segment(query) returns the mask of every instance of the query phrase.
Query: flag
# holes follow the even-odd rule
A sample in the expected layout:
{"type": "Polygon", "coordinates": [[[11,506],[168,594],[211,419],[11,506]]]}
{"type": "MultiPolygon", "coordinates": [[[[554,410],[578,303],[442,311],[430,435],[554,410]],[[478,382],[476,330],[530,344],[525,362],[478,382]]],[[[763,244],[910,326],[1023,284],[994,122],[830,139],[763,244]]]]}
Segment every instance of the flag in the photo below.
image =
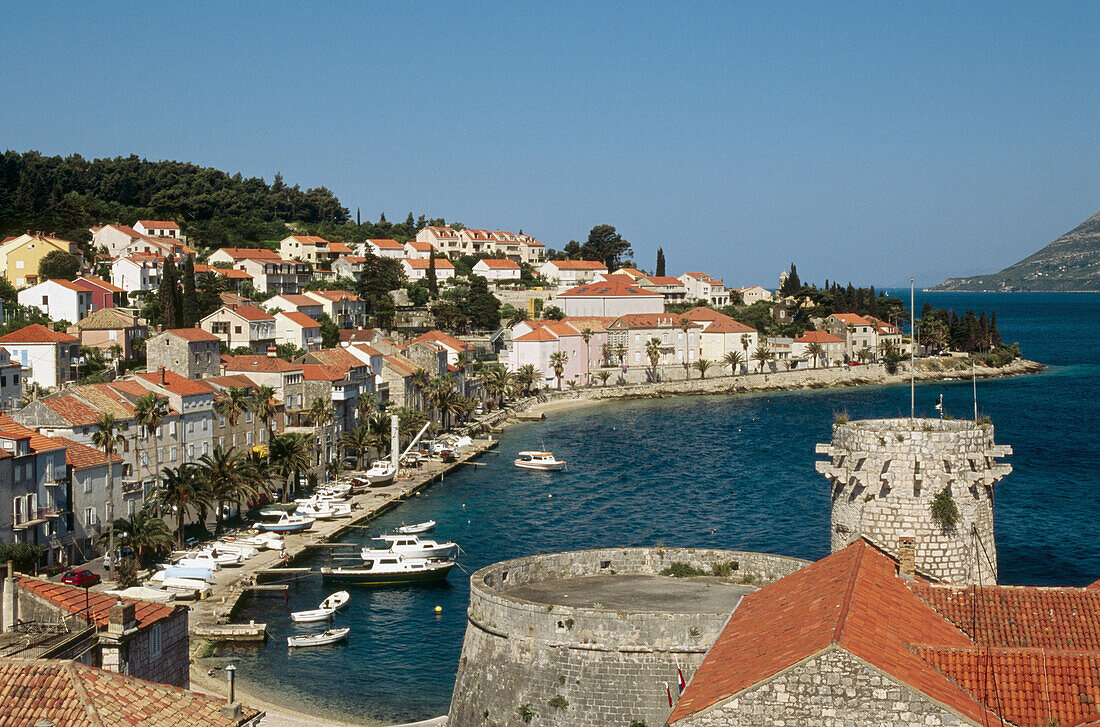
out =
{"type": "Polygon", "coordinates": [[[678,673],[678,680],[679,692],[682,694],[686,686],[686,683],[682,671],[678,665],[677,669],[678,673]]]}
{"type": "Polygon", "coordinates": [[[673,701],[668,683],[665,681],[666,690],[669,706],[672,707],[673,705],[673,701]]]}

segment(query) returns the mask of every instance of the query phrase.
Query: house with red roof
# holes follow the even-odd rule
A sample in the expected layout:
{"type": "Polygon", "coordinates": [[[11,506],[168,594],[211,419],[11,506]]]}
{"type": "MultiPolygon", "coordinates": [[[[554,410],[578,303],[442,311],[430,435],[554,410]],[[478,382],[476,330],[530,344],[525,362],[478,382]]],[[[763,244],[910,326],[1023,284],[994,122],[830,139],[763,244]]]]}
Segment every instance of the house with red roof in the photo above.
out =
{"type": "Polygon", "coordinates": [[[420,242],[430,243],[437,249],[448,255],[461,255],[464,251],[464,242],[457,231],[448,226],[429,226],[420,230],[415,239],[420,242]]]}
{"type": "Polygon", "coordinates": [[[710,361],[720,368],[729,365],[723,363],[728,353],[735,352],[739,354],[742,360],[741,366],[748,366],[751,362],[751,356],[759,344],[759,335],[756,330],[710,308],[699,307],[683,313],[681,317],[703,326],[700,335],[700,357],[710,361]]]}
{"type": "Polygon", "coordinates": [[[275,296],[264,302],[265,307],[287,312],[296,311],[316,320],[324,312],[324,305],[316,299],[304,294],[284,294],[275,296]]]}
{"type": "Polygon", "coordinates": [[[163,367],[159,367],[153,371],[135,374],[130,380],[161,397],[166,397],[171,410],[179,413],[178,427],[181,435],[179,447],[170,446],[165,463],[174,467],[181,461],[191,462],[211,452],[214,447],[213,433],[214,403],[217,392],[212,386],[200,380],[189,379],[163,367]]]}
{"type": "Polygon", "coordinates": [[[701,300],[710,305],[721,307],[729,305],[730,301],[729,293],[722,280],[716,279],[706,273],[700,272],[687,272],[678,277],[685,288],[685,296],[687,300],[701,300]]]}
{"type": "Polygon", "coordinates": [[[97,250],[104,249],[112,258],[122,256],[124,251],[128,249],[133,243],[147,239],[147,236],[139,232],[132,227],[118,223],[89,228],[92,235],[92,247],[97,250]]]}
{"type": "Polygon", "coordinates": [[[607,329],[594,329],[583,323],[570,321],[547,321],[524,321],[513,328],[511,349],[507,363],[508,370],[517,371],[528,365],[533,366],[540,375],[535,385],[556,388],[558,381],[552,358],[557,352],[565,353],[561,382],[582,386],[590,382],[590,375],[600,367],[603,362],[603,352],[608,339],[607,329]],[[583,331],[588,331],[586,342],[583,331]]]}
{"type": "Polygon", "coordinates": [[[583,260],[552,260],[542,264],[538,269],[539,274],[559,288],[569,288],[591,282],[599,275],[606,275],[610,271],[602,262],[583,260]]]}
{"type": "Polygon", "coordinates": [[[622,276],[623,280],[601,281],[574,287],[559,294],[554,300],[567,316],[611,316],[615,317],[632,314],[656,314],[664,312],[664,297],[659,293],[645,289],[637,284],[625,282],[627,276],[622,276]]]}
{"type": "Polygon", "coordinates": [[[337,257],[342,254],[349,254],[353,251],[342,243],[331,243],[322,237],[310,235],[291,235],[279,242],[279,254],[283,259],[292,260],[298,260],[326,267],[337,257]]]}
{"type": "Polygon", "coordinates": [[[835,313],[826,317],[826,330],[833,335],[845,340],[845,360],[866,359],[877,360],[888,345],[900,353],[902,348],[903,337],[901,329],[894,325],[871,316],[865,316],[853,313],[835,313]]]}
{"type": "Polygon", "coordinates": [[[92,294],[92,310],[101,310],[123,305],[126,300],[125,291],[111,283],[95,276],[86,275],[76,278],[72,283],[87,290],[92,294]]]}
{"type": "Polygon", "coordinates": [[[118,257],[111,262],[111,285],[126,291],[146,291],[159,289],[163,265],[165,257],[156,253],[134,253],[118,257]]]}
{"type": "Polygon", "coordinates": [[[281,311],[275,314],[277,344],[289,344],[306,351],[315,350],[321,348],[322,342],[320,323],[306,315],[297,311],[281,311]]]}
{"type": "Polygon", "coordinates": [[[428,259],[433,251],[440,256],[444,254],[430,242],[417,240],[413,240],[403,244],[403,257],[409,259],[428,259]]]}
{"type": "Polygon", "coordinates": [[[65,333],[54,331],[40,324],[32,324],[0,337],[0,346],[4,347],[10,354],[12,362],[17,362],[30,371],[24,374],[25,378],[46,388],[57,387],[76,378],[76,362],[79,356],[79,338],[65,333]]]}
{"type": "Polygon", "coordinates": [[[658,352],[657,367],[677,365],[681,367],[688,366],[699,358],[702,326],[678,314],[667,313],[648,313],[644,314],[630,314],[621,316],[608,326],[609,339],[608,344],[613,359],[628,367],[654,367],[649,355],[649,342],[656,339],[658,352]]]}
{"type": "Polygon", "coordinates": [[[111,355],[116,346],[119,360],[127,360],[133,356],[136,342],[146,339],[148,328],[140,323],[138,318],[115,308],[107,308],[94,311],[78,322],[68,327],[67,333],[79,337],[81,346],[98,348],[111,355]]]}
{"type": "Polygon", "coordinates": [[[406,257],[405,250],[405,246],[401,243],[392,239],[367,239],[363,244],[361,254],[370,254],[382,258],[401,259],[406,257]]]}
{"type": "Polygon", "coordinates": [[[0,272],[18,289],[38,282],[37,277],[40,261],[51,252],[58,250],[79,256],[79,250],[76,243],[49,235],[37,234],[33,235],[28,233],[3,240],[0,244],[0,272]]]}
{"type": "Polygon", "coordinates": [[[201,328],[168,329],[154,335],[147,340],[146,345],[147,368],[154,370],[160,367],[176,372],[187,378],[195,379],[219,375],[220,369],[221,337],[201,328]]]}
{"type": "Polygon", "coordinates": [[[357,282],[361,279],[368,263],[368,258],[364,256],[354,255],[342,255],[333,262],[332,267],[335,278],[347,278],[357,282]]]}
{"type": "Polygon", "coordinates": [[[244,375],[258,385],[271,387],[276,392],[276,397],[284,403],[286,413],[309,408],[304,399],[302,364],[289,362],[271,355],[235,355],[224,358],[223,368],[226,375],[244,375]]]}
{"type": "Polygon", "coordinates": [[[18,303],[22,305],[39,309],[51,319],[57,321],[65,320],[71,323],[78,322],[93,310],[92,294],[87,289],[68,280],[60,279],[50,279],[23,289],[18,292],[18,303]]]}
{"type": "Polygon", "coordinates": [[[43,564],[60,563],[73,554],[73,539],[64,513],[71,511],[64,443],[23,426],[6,414],[0,414],[0,474],[5,484],[6,504],[0,510],[0,543],[36,543],[43,546],[43,564]]]}
{"type": "Polygon", "coordinates": [[[674,303],[683,302],[686,298],[686,288],[682,282],[677,278],[668,276],[647,276],[637,281],[646,288],[660,293],[664,296],[666,303],[674,303]]]}
{"type": "Polygon", "coordinates": [[[807,331],[793,341],[791,354],[792,358],[801,360],[814,367],[838,365],[844,362],[845,340],[826,331],[807,331]],[[812,355],[809,351],[811,344],[817,344],[816,348],[820,350],[817,356],[812,355]]]}
{"type": "Polygon", "coordinates": [[[774,297],[772,292],[759,285],[754,285],[736,289],[745,305],[749,305],[761,301],[771,301],[774,297]]]}
{"type": "Polygon", "coordinates": [[[240,348],[250,348],[253,352],[267,354],[268,348],[276,345],[276,321],[274,317],[261,309],[250,305],[223,306],[200,320],[200,328],[216,336],[232,350],[240,348]]]}
{"type": "MultiPolygon", "coordinates": [[[[55,440],[66,445],[65,457],[68,468],[67,482],[72,495],[70,509],[73,514],[73,527],[72,536],[75,540],[74,557],[68,562],[77,563],[93,558],[97,553],[96,542],[108,520],[106,483],[107,475],[107,460],[105,454],[98,449],[66,437],[54,436],[55,440]]],[[[115,518],[131,517],[142,508],[144,493],[141,488],[123,489],[123,458],[117,455],[112,455],[112,476],[115,484],[114,513],[115,518]]]]}
{"type": "Polygon", "coordinates": [[[155,220],[138,220],[133,226],[134,230],[142,235],[153,237],[166,237],[181,241],[185,240],[181,234],[180,226],[175,221],[155,220]]]}
{"type": "Polygon", "coordinates": [[[300,293],[303,286],[309,282],[311,276],[307,262],[293,259],[285,259],[277,252],[264,248],[220,248],[209,256],[208,262],[215,267],[224,264],[251,277],[252,283],[256,290],[261,292],[288,293],[300,293]]]}
{"type": "Polygon", "coordinates": [[[354,294],[343,290],[316,290],[305,292],[305,296],[313,300],[322,306],[322,312],[327,315],[339,328],[355,328],[365,326],[367,321],[367,306],[366,301],[354,294]]]}
{"type": "Polygon", "coordinates": [[[474,273],[483,277],[490,281],[511,281],[518,280],[521,275],[521,269],[519,263],[510,259],[481,259],[471,268],[474,273]]]}
{"type": "Polygon", "coordinates": [[[426,258],[403,258],[401,264],[406,276],[413,281],[423,280],[427,278],[429,266],[434,264],[436,279],[441,282],[455,277],[455,266],[446,258],[440,257],[433,260],[426,258]]]}
{"type": "Polygon", "coordinates": [[[744,597],[694,673],[666,722],[673,727],[828,724],[1010,725],[1021,727],[1092,725],[1100,722],[1100,630],[1096,628],[1100,605],[1100,591],[1087,588],[940,585],[926,582],[865,541],[860,541],[744,597]]]}

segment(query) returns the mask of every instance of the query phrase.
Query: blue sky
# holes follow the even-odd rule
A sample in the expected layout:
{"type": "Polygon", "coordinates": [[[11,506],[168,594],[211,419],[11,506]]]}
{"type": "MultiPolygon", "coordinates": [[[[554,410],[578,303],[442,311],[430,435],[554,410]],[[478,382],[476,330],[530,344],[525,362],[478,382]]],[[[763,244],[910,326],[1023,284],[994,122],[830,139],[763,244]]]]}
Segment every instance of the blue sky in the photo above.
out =
{"type": "Polygon", "coordinates": [[[1100,210],[1100,37],[1093,3],[547,3],[7,3],[0,5],[7,63],[0,64],[0,148],[100,157],[129,154],[190,161],[268,180],[279,170],[289,183],[330,187],[353,213],[398,219],[413,211],[481,227],[522,230],[557,248],[602,223],[614,224],[634,245],[638,264],[652,269],[657,246],[666,250],[670,274],[701,269],[723,277],[729,285],[770,284],[793,259],[804,279],[883,284],[993,271],[1018,260],[1100,210]]]}

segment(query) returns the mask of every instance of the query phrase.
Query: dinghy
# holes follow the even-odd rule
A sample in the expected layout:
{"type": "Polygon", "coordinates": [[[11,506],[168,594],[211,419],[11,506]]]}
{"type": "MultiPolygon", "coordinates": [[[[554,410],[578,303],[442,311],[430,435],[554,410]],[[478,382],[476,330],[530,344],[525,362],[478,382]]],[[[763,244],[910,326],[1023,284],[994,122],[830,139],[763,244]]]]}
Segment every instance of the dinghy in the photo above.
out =
{"type": "Polygon", "coordinates": [[[288,637],[288,647],[305,647],[332,644],[345,639],[351,628],[344,628],[328,630],[323,633],[288,637]]]}
{"type": "Polygon", "coordinates": [[[346,591],[340,591],[330,595],[316,609],[291,613],[291,619],[296,623],[308,623],[326,620],[332,617],[337,611],[348,603],[350,599],[350,594],[346,591]]]}
{"type": "Polygon", "coordinates": [[[276,523],[257,523],[256,528],[261,530],[274,532],[295,533],[304,531],[310,529],[314,523],[314,519],[310,517],[295,516],[289,515],[284,512],[276,523]]]}
{"type": "Polygon", "coordinates": [[[415,534],[420,534],[430,532],[434,529],[437,523],[434,519],[427,521],[411,525],[407,525],[403,524],[395,529],[395,533],[404,535],[415,534]]]}

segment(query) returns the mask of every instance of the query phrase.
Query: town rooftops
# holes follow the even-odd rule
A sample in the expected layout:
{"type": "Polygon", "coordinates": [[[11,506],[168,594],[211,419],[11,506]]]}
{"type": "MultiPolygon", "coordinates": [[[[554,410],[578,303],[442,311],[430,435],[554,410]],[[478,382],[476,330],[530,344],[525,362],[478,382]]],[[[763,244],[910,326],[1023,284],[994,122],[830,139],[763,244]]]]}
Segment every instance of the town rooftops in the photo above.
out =
{"type": "Polygon", "coordinates": [[[89,666],[71,660],[23,660],[0,658],[0,683],[6,686],[0,693],[0,712],[8,723],[15,725],[57,724],[66,727],[99,727],[103,725],[142,725],[146,727],[235,727],[252,723],[262,713],[250,708],[243,708],[238,716],[226,716],[223,712],[225,701],[172,686],[159,684],[89,666]]]}
{"type": "Polygon", "coordinates": [[[648,314],[629,314],[621,316],[612,324],[612,328],[639,328],[644,329],[655,328],[680,327],[686,323],[689,328],[700,328],[699,324],[691,321],[677,314],[671,313],[652,313],[648,314]]]}
{"type": "Polygon", "coordinates": [[[560,270],[602,270],[606,271],[607,267],[601,262],[597,261],[579,260],[553,260],[546,263],[553,266],[560,270]]]}
{"type": "Polygon", "coordinates": [[[682,314],[684,318],[696,322],[708,322],[704,332],[711,333],[755,333],[754,329],[737,321],[731,317],[707,307],[700,306],[682,314]]]}
{"type": "Polygon", "coordinates": [[[88,614],[99,628],[107,627],[109,612],[112,606],[119,602],[133,603],[135,607],[135,617],[140,627],[145,627],[170,616],[178,610],[187,608],[182,606],[168,606],[162,604],[104,595],[93,591],[86,593],[85,589],[27,576],[19,576],[19,587],[50,603],[74,614],[88,614]]]}
{"type": "MultiPolygon", "coordinates": [[[[362,300],[357,295],[343,290],[324,290],[322,291],[311,291],[307,297],[318,296],[330,301],[335,301],[346,300],[354,302],[362,300]]],[[[315,305],[320,302],[313,299],[315,305]]]]}
{"type": "Polygon", "coordinates": [[[301,364],[304,379],[308,381],[328,381],[333,382],[345,380],[345,371],[333,366],[322,364],[301,364]]]}
{"type": "Polygon", "coordinates": [[[432,260],[428,258],[406,258],[402,261],[414,269],[421,269],[428,270],[430,263],[434,262],[435,269],[454,269],[454,265],[450,261],[445,258],[436,258],[432,260]]]}
{"type": "Polygon", "coordinates": [[[702,282],[720,283],[721,281],[714,278],[708,274],[703,272],[685,272],[684,276],[692,278],[702,282]]]}
{"type": "Polygon", "coordinates": [[[346,372],[354,368],[365,367],[368,365],[353,354],[342,348],[330,348],[310,352],[306,355],[313,358],[321,364],[346,372]]]}
{"type": "Polygon", "coordinates": [[[308,235],[292,235],[288,237],[304,245],[329,245],[328,241],[324,238],[318,236],[308,235]]]}
{"type": "Polygon", "coordinates": [[[383,355],[384,365],[399,374],[404,378],[413,375],[419,368],[414,362],[402,355],[383,355]]]}
{"type": "Polygon", "coordinates": [[[868,326],[872,325],[871,321],[860,315],[852,313],[833,313],[831,317],[848,325],[855,325],[868,326]]]}
{"type": "Polygon", "coordinates": [[[438,249],[429,242],[412,240],[405,244],[410,246],[415,250],[421,252],[428,252],[438,249]]]}
{"type": "Polygon", "coordinates": [[[661,294],[643,289],[639,286],[618,281],[602,281],[575,287],[559,294],[559,297],[635,297],[662,298],[661,294]]]}
{"type": "Polygon", "coordinates": [[[64,443],[56,439],[42,435],[36,431],[23,426],[6,414],[0,414],[0,437],[15,440],[21,440],[28,439],[31,450],[35,452],[45,452],[64,448],[64,443]]]}
{"type": "Polygon", "coordinates": [[[368,343],[374,340],[377,333],[376,329],[339,329],[339,337],[341,342],[349,342],[353,343],[360,342],[368,343]]]}
{"type": "Polygon", "coordinates": [[[367,242],[380,249],[403,250],[404,246],[395,240],[391,239],[368,239],[367,242]]]}
{"type": "Polygon", "coordinates": [[[837,337],[825,331],[807,331],[794,341],[797,343],[817,343],[821,344],[830,343],[844,343],[843,339],[837,337]]]}
{"type": "Polygon", "coordinates": [[[235,260],[244,259],[252,259],[279,262],[283,261],[278,252],[265,248],[220,248],[218,251],[226,254],[235,260]]]}
{"type": "Polygon", "coordinates": [[[509,259],[484,259],[479,262],[491,269],[502,269],[517,270],[521,268],[518,263],[509,259]]]}
{"type": "Polygon", "coordinates": [[[138,378],[160,387],[175,395],[186,396],[208,394],[212,393],[212,389],[201,381],[187,378],[161,367],[157,371],[135,374],[138,378]]]}
{"type": "Polygon", "coordinates": [[[409,343],[424,342],[433,342],[441,345],[447,348],[458,351],[473,351],[473,346],[443,332],[436,330],[431,330],[409,341],[409,343]]]}
{"type": "Polygon", "coordinates": [[[75,324],[70,330],[74,329],[82,331],[93,330],[119,330],[137,326],[137,318],[116,308],[103,308],[93,312],[75,324]]]}
{"type": "Polygon", "coordinates": [[[79,341],[77,337],[64,333],[54,331],[41,324],[31,324],[0,337],[0,344],[67,343],[75,343],[79,341]]]}
{"type": "MultiPolygon", "coordinates": [[[[457,239],[459,236],[458,232],[451,228],[446,226],[444,227],[426,227],[424,229],[437,238],[444,239],[457,239]]],[[[370,241],[374,242],[376,241],[372,240],[370,241]]]]}
{"type": "Polygon", "coordinates": [[[119,287],[98,277],[92,276],[80,276],[73,281],[75,284],[87,286],[90,288],[96,288],[113,293],[121,293],[126,291],[119,287]]]}
{"type": "Polygon", "coordinates": [[[313,307],[321,306],[321,303],[315,299],[303,294],[283,294],[276,297],[298,307],[304,306],[313,307]]]}
{"type": "MultiPolygon", "coordinates": [[[[66,448],[66,463],[77,470],[106,465],[106,455],[100,450],[61,436],[52,437],[64,444],[66,448]]],[[[112,463],[120,463],[124,460],[118,455],[112,455],[112,463]]]]}
{"type": "Polygon", "coordinates": [[[719,320],[710,324],[704,329],[703,333],[710,334],[744,334],[757,332],[755,330],[735,320],[719,320]]]}
{"type": "Polygon", "coordinates": [[[297,311],[285,312],[281,311],[276,314],[276,318],[282,317],[304,328],[320,328],[321,324],[308,316],[297,311]]]}
{"type": "Polygon", "coordinates": [[[172,335],[190,341],[211,341],[216,342],[221,340],[218,337],[211,333],[200,328],[175,328],[163,330],[163,333],[172,335]]]}
{"type": "Polygon", "coordinates": [[[211,269],[214,274],[221,275],[229,279],[244,280],[252,280],[253,276],[245,271],[231,268],[216,268],[217,267],[211,269]]]}
{"type": "Polygon", "coordinates": [[[224,309],[237,314],[240,317],[249,321],[274,321],[273,316],[254,306],[248,305],[240,305],[236,306],[223,306],[224,309]]]}
{"type": "Polygon", "coordinates": [[[683,282],[677,278],[666,276],[646,276],[645,280],[648,280],[650,284],[657,286],[682,286],[683,282]]]}
{"type": "Polygon", "coordinates": [[[228,356],[225,365],[226,371],[240,371],[247,372],[251,371],[272,373],[301,372],[301,364],[293,364],[282,359],[272,356],[246,355],[228,356]]]}
{"type": "Polygon", "coordinates": [[[541,326],[521,336],[514,338],[514,342],[527,342],[550,341],[557,341],[559,337],[546,326],[541,326]]]}
{"type": "Polygon", "coordinates": [[[139,220],[134,224],[139,224],[148,229],[163,229],[180,230],[179,226],[175,221],[153,220],[139,220]]]}
{"type": "Polygon", "coordinates": [[[68,393],[62,396],[39,399],[40,404],[48,408],[70,424],[80,426],[94,425],[104,413],[68,393]]]}

